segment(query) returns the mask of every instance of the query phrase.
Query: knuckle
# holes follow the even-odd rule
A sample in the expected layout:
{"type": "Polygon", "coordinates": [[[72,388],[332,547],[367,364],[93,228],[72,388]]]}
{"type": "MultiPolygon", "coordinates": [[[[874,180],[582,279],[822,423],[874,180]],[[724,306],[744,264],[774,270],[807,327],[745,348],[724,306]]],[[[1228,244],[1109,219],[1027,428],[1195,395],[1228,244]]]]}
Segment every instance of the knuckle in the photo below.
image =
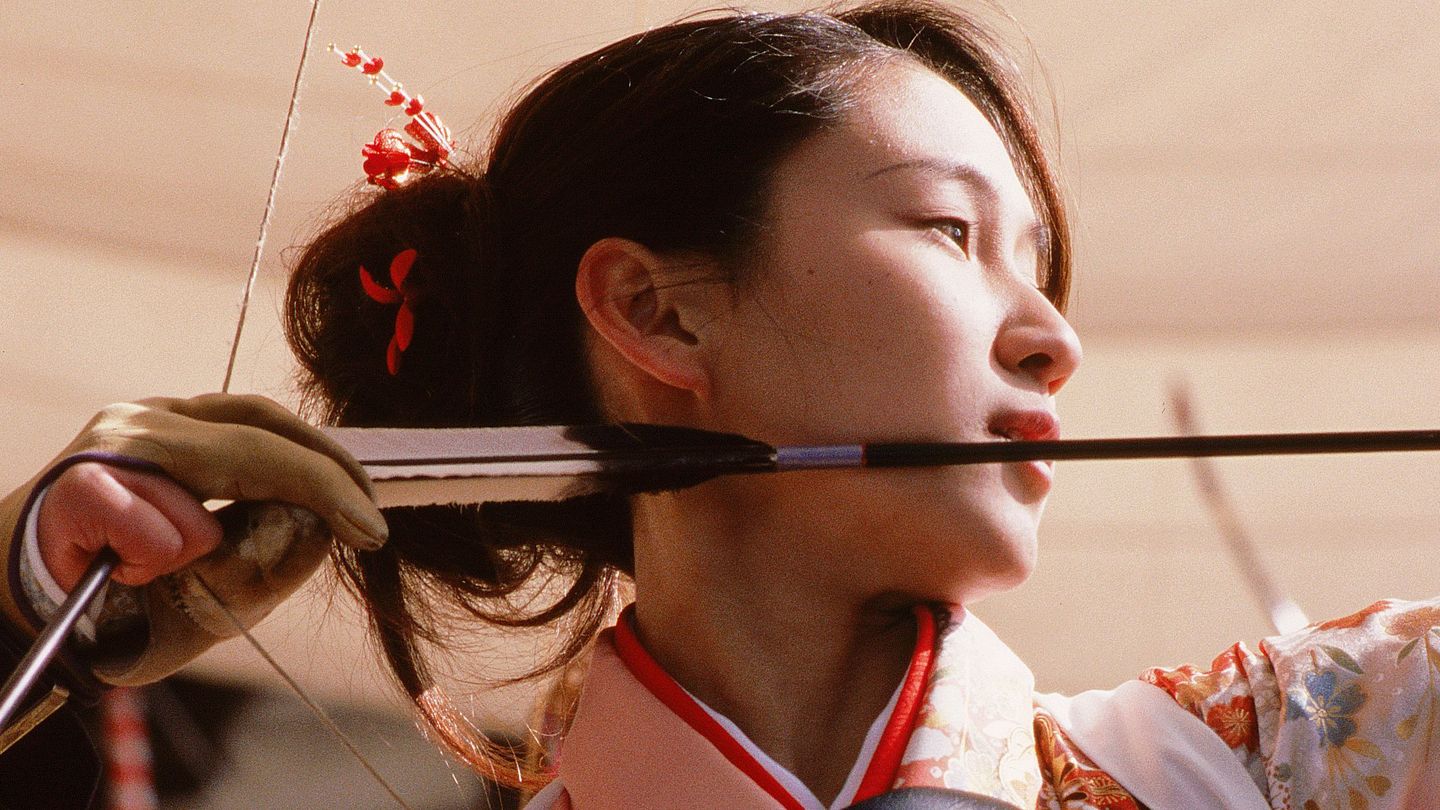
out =
{"type": "Polygon", "coordinates": [[[76,517],[91,520],[102,520],[124,509],[127,500],[125,487],[117,481],[110,468],[98,462],[83,462],[66,469],[52,484],[45,503],[70,511],[76,517]]]}
{"type": "Polygon", "coordinates": [[[109,404],[98,411],[95,417],[91,422],[92,426],[108,426],[133,420],[140,414],[153,408],[151,401],[142,400],[135,402],[123,402],[109,404]]]}
{"type": "Polygon", "coordinates": [[[273,399],[257,394],[213,394],[207,396],[225,399],[226,404],[242,413],[258,417],[268,417],[272,418],[283,415],[288,415],[288,411],[273,399]]]}
{"type": "Polygon", "coordinates": [[[287,413],[286,409],[273,399],[259,394],[238,394],[239,401],[258,410],[287,413]]]}

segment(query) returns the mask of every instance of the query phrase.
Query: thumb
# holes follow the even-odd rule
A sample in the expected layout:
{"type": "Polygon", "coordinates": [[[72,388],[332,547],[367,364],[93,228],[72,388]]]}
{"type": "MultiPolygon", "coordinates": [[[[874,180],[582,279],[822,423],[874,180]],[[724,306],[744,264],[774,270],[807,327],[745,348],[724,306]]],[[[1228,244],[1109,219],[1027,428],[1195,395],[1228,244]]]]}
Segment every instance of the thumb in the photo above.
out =
{"type": "Polygon", "coordinates": [[[87,462],[71,466],[50,485],[41,504],[36,527],[41,559],[60,588],[70,591],[101,548],[111,547],[120,559],[114,579],[128,585],[142,585],[159,576],[177,571],[215,548],[222,537],[219,523],[185,488],[160,475],[87,462]]]}

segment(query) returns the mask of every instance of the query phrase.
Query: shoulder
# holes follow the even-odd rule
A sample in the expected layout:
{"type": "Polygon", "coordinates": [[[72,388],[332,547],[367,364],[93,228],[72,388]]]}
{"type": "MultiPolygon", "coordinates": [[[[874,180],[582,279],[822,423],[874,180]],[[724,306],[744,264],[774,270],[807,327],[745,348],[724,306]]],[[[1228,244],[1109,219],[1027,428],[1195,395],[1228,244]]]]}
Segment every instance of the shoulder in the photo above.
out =
{"type": "Polygon", "coordinates": [[[1437,687],[1440,660],[1440,598],[1418,602],[1385,600],[1345,617],[1317,624],[1297,633],[1266,640],[1260,647],[1272,665],[1278,687],[1278,705],[1271,735],[1275,738],[1270,770],[1298,796],[1337,791],[1369,798],[1370,806],[1403,806],[1406,800],[1440,791],[1440,764],[1431,759],[1431,751],[1440,740],[1440,691],[1437,687]]]}
{"type": "Polygon", "coordinates": [[[1163,689],[1178,706],[1199,719],[1225,743],[1273,798],[1282,798],[1296,808],[1312,799],[1327,807],[1333,797],[1347,797],[1352,806],[1399,807],[1440,787],[1440,763],[1431,762],[1429,750],[1440,738],[1440,693],[1436,687],[1440,668],[1440,599],[1417,602],[1382,600],[1352,614],[1261,641],[1257,652],[1238,644],[1218,655],[1207,668],[1149,669],[1140,679],[1163,689]]]}
{"type": "Polygon", "coordinates": [[[1435,638],[1440,632],[1440,597],[1423,601],[1381,600],[1353,614],[1311,625],[1295,633],[1267,639],[1261,645],[1263,652],[1274,663],[1277,673],[1283,673],[1290,667],[1305,665],[1312,669],[1328,663],[1356,675],[1366,675],[1368,665],[1390,670],[1416,653],[1420,654],[1416,662],[1429,662],[1435,638]]]}

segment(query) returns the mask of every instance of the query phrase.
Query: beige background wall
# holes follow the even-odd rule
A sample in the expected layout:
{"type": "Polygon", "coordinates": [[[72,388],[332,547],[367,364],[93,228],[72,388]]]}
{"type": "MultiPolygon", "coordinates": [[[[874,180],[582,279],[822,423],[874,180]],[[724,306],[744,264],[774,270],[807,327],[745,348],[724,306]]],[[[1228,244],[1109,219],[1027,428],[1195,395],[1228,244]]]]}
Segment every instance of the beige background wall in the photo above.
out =
{"type": "MultiPolygon", "coordinates": [[[[1440,378],[1440,259],[1435,226],[1440,210],[1440,12],[1434,4],[1026,2],[1009,4],[1048,71],[1061,117],[1060,139],[1079,226],[1079,276],[1073,318],[1087,345],[1087,363],[1061,400],[1069,437],[1168,432],[1167,385],[1188,378],[1208,427],[1216,431],[1435,428],[1440,378]]],[[[105,402],[159,393],[188,394],[218,388],[308,10],[299,2],[58,4],[11,0],[0,23],[0,99],[10,118],[0,135],[6,165],[0,180],[0,484],[18,485],[105,402]]],[[[1112,684],[1149,664],[1206,660],[1231,640],[1257,640],[1267,629],[1199,504],[1182,462],[1062,464],[1035,579],[978,610],[1034,665],[1042,687],[1069,690],[1112,684]]],[[[1440,456],[1227,461],[1221,468],[1273,574],[1315,618],[1352,610],[1379,596],[1419,597],[1440,590],[1440,456]]],[[[496,105],[547,66],[614,37],[701,7],[683,2],[506,2],[414,4],[333,2],[321,10],[317,42],[363,43],[455,126],[481,137],[496,105]]],[[[288,369],[274,317],[287,246],[300,241],[330,200],[360,177],[358,150],[385,123],[388,107],[322,50],[313,59],[235,388],[288,399],[288,369]]],[[[353,634],[313,596],[282,612],[261,634],[307,682],[338,700],[378,699],[353,634]]],[[[229,644],[197,665],[212,676],[269,679],[251,651],[229,644]]]]}

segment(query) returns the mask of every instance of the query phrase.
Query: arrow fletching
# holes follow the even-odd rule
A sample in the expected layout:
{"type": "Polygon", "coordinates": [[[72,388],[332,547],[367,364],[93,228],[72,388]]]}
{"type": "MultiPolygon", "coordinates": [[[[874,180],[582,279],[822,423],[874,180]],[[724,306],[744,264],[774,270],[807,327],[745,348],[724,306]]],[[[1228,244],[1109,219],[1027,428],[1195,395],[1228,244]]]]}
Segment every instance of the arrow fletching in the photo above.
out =
{"type": "Polygon", "coordinates": [[[347,448],[364,467],[374,483],[381,507],[456,503],[562,500],[602,492],[643,492],[685,488],[723,474],[774,470],[775,448],[742,436],[680,427],[639,424],[425,429],[409,428],[325,428],[326,432],[347,448]]]}

